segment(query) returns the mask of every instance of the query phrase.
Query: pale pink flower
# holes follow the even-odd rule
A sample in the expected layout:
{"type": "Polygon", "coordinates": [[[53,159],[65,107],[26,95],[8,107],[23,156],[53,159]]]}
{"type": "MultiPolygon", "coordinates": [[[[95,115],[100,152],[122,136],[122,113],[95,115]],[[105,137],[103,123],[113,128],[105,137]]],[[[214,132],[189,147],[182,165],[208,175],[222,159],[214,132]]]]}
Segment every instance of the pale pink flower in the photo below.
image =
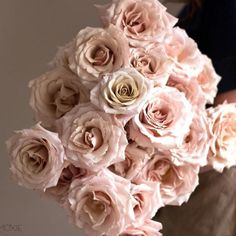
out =
{"type": "Polygon", "coordinates": [[[118,235],[124,231],[127,225],[131,224],[134,220],[133,203],[134,205],[135,200],[130,193],[131,186],[129,181],[118,176],[107,170],[103,170],[93,177],[88,178],[83,181],[77,180],[72,182],[68,199],[68,203],[66,206],[69,210],[72,222],[78,227],[83,229],[89,236],[117,235],[118,235]]]}
{"type": "Polygon", "coordinates": [[[140,113],[134,116],[127,126],[128,134],[129,138],[133,140],[138,143],[138,145],[145,147],[152,147],[169,149],[181,144],[185,136],[189,131],[190,125],[192,121],[193,114],[191,105],[190,104],[185,97],[183,93],[179,92],[177,89],[169,87],[163,87],[161,88],[155,88],[152,93],[149,99],[143,107],[140,113]]]}
{"type": "Polygon", "coordinates": [[[211,108],[208,110],[209,122],[210,131],[212,136],[210,148],[210,153],[209,151],[208,158],[209,164],[213,166],[213,168],[220,172],[222,172],[225,167],[229,168],[236,165],[236,103],[229,104],[225,104],[219,105],[215,108],[211,108]]]}
{"type": "Polygon", "coordinates": [[[125,160],[120,162],[116,163],[109,167],[110,170],[116,174],[132,181],[132,180],[141,170],[144,166],[147,161],[147,160],[151,158],[148,152],[148,150],[143,149],[140,147],[135,143],[131,143],[126,147],[125,154],[125,160]]]}
{"type": "Polygon", "coordinates": [[[160,192],[160,186],[159,184],[147,183],[145,184],[138,184],[140,185],[133,184],[131,189],[131,193],[135,200],[136,200],[136,204],[134,206],[135,221],[134,225],[142,225],[144,221],[150,219],[155,216],[156,212],[162,207],[164,206],[160,192]]]}
{"type": "Polygon", "coordinates": [[[131,50],[131,52],[130,65],[133,67],[150,80],[153,81],[155,85],[160,86],[166,85],[168,79],[171,73],[173,65],[172,61],[167,55],[164,48],[160,45],[152,44],[144,48],[135,48],[131,50]]]}
{"type": "Polygon", "coordinates": [[[128,143],[127,141],[126,134],[123,127],[113,116],[98,110],[89,103],[85,104],[82,104],[74,109],[60,120],[58,122],[57,127],[69,161],[77,167],[86,168],[92,171],[97,171],[107,167],[112,164],[121,161],[125,159],[125,150],[128,143]]]}
{"type": "Polygon", "coordinates": [[[205,54],[202,59],[204,62],[204,66],[202,72],[198,75],[197,80],[201,88],[203,95],[209,104],[213,104],[214,103],[214,99],[216,96],[218,90],[217,88],[219,81],[220,83],[221,78],[216,72],[211,61],[205,54]]]}
{"type": "Polygon", "coordinates": [[[177,19],[166,12],[166,8],[158,1],[154,0],[113,0],[111,4],[109,4],[102,6],[97,6],[101,16],[101,18],[105,26],[113,24],[117,27],[122,30],[125,35],[128,39],[131,46],[144,46],[149,44],[150,42],[157,41],[159,42],[163,40],[165,36],[167,31],[173,27],[176,23],[177,19]]]}
{"type": "Polygon", "coordinates": [[[173,73],[178,74],[176,75],[182,74],[194,77],[195,76],[196,76],[202,71],[203,67],[203,61],[201,52],[199,50],[197,45],[195,41],[189,37],[185,31],[185,30],[178,28],[180,27],[176,27],[171,31],[173,32],[169,33],[165,40],[165,46],[167,54],[167,55],[171,57],[175,63],[175,65],[173,73]]]}
{"type": "Polygon", "coordinates": [[[163,202],[167,205],[180,205],[185,202],[187,202],[192,192],[194,191],[198,184],[198,179],[199,167],[195,165],[186,164],[184,165],[178,166],[173,163],[169,155],[164,153],[156,153],[153,158],[148,161],[146,165],[135,181],[137,183],[141,183],[152,182],[160,184],[160,191],[163,202]]]}
{"type": "Polygon", "coordinates": [[[146,220],[148,221],[143,222],[143,224],[139,226],[130,226],[119,236],[162,236],[162,234],[160,232],[161,229],[162,231],[162,224],[158,222],[150,220],[146,220]]]}
{"type": "Polygon", "coordinates": [[[84,87],[79,81],[76,75],[70,71],[62,67],[58,67],[34,80],[30,81],[29,86],[31,90],[30,105],[34,111],[36,120],[38,121],[42,121],[45,126],[49,127],[54,126],[56,120],[63,116],[77,105],[84,102],[89,101],[88,93],[84,87]]]}
{"type": "Polygon", "coordinates": [[[195,165],[203,166],[207,165],[207,154],[208,156],[210,142],[209,141],[210,137],[208,120],[206,115],[204,111],[201,111],[200,114],[194,116],[190,129],[189,133],[186,135],[183,142],[179,147],[172,149],[169,150],[173,161],[178,165],[186,164],[187,163],[195,165]]]}
{"type": "Polygon", "coordinates": [[[18,184],[30,189],[34,189],[41,190],[45,191],[48,187],[56,186],[61,174],[62,170],[64,167],[65,156],[63,147],[61,142],[57,134],[44,129],[39,123],[30,129],[20,130],[22,131],[16,131],[15,135],[10,138],[7,142],[7,146],[10,157],[11,165],[10,169],[12,173],[18,184]]]}
{"type": "Polygon", "coordinates": [[[100,80],[100,75],[104,73],[110,73],[115,71],[129,64],[129,50],[128,43],[121,31],[114,26],[110,25],[107,29],[98,28],[94,28],[88,27],[80,31],[75,39],[72,52],[69,57],[69,65],[70,69],[76,73],[80,77],[81,81],[84,85],[90,89],[96,85],[100,80]]]}

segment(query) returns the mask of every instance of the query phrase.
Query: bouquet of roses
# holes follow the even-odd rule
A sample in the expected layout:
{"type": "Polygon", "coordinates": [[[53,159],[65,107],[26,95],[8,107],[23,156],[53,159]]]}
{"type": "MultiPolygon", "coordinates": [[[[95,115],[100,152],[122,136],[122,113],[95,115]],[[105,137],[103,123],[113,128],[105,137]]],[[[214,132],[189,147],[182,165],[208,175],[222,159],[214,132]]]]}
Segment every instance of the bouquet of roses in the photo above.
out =
{"type": "Polygon", "coordinates": [[[71,221],[89,235],[100,236],[129,235],[158,236],[162,227],[160,223],[151,220],[159,209],[167,205],[180,205],[187,201],[198,184],[198,175],[202,167],[209,166],[220,172],[236,164],[236,105],[226,103],[215,108],[206,109],[206,104],[213,104],[220,78],[216,73],[209,58],[200,52],[195,42],[181,29],[175,26],[177,19],[166,12],[166,8],[156,0],[113,0],[111,4],[97,7],[100,13],[104,28],[86,28],[80,31],[74,39],[59,50],[52,62],[50,71],[29,83],[31,91],[30,103],[38,123],[32,128],[19,131],[6,142],[11,159],[11,172],[19,184],[27,188],[40,191],[56,200],[68,211],[71,221]]]}

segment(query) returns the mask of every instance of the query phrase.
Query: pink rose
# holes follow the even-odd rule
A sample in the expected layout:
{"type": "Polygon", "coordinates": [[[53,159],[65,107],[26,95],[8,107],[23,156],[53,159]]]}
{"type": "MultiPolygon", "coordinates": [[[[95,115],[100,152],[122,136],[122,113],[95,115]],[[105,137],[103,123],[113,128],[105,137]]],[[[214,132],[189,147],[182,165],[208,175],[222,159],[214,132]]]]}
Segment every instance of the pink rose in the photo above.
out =
{"type": "Polygon", "coordinates": [[[58,67],[49,72],[34,80],[30,81],[29,86],[31,89],[31,93],[30,104],[35,113],[36,121],[42,121],[45,126],[49,127],[54,126],[56,120],[60,118],[80,103],[87,102],[89,98],[85,89],[78,80],[77,76],[63,67],[58,67]]]}
{"type": "Polygon", "coordinates": [[[160,230],[162,230],[162,224],[158,222],[150,220],[148,220],[144,222],[143,225],[135,227],[136,226],[131,226],[126,229],[125,232],[120,235],[121,236],[162,236],[162,233],[161,235],[160,230]]]}
{"type": "Polygon", "coordinates": [[[136,143],[131,143],[126,147],[125,154],[125,160],[120,162],[116,163],[109,167],[110,170],[116,174],[132,181],[132,180],[141,170],[147,161],[150,157],[148,151],[140,148],[136,143]]]}
{"type": "Polygon", "coordinates": [[[159,42],[163,40],[165,36],[167,31],[173,27],[176,23],[177,19],[166,12],[166,8],[162,4],[155,0],[113,0],[111,4],[109,4],[102,6],[97,6],[99,10],[102,20],[105,26],[109,25],[110,23],[122,30],[128,39],[131,46],[144,46],[149,44],[150,42],[157,41],[159,42]]]}
{"type": "Polygon", "coordinates": [[[203,64],[202,55],[198,48],[198,47],[194,40],[189,37],[188,36],[185,31],[185,30],[178,28],[180,27],[175,27],[165,40],[165,46],[167,54],[167,55],[171,57],[175,63],[174,73],[178,74],[176,75],[182,74],[192,76],[196,76],[201,72],[203,68],[203,64]]]}
{"type": "Polygon", "coordinates": [[[160,185],[156,184],[149,183],[147,184],[143,184],[137,185],[133,184],[132,186],[131,193],[135,200],[136,200],[136,204],[134,206],[135,221],[134,225],[142,225],[145,220],[152,219],[150,218],[154,217],[159,208],[163,207],[164,205],[161,197],[160,190],[160,185]]]}
{"type": "Polygon", "coordinates": [[[93,174],[93,173],[85,169],[80,168],[76,167],[71,164],[68,165],[68,166],[63,169],[58,182],[56,186],[54,187],[48,188],[45,193],[46,195],[47,196],[52,198],[58,202],[59,203],[63,205],[67,199],[68,195],[68,193],[71,183],[76,179],[82,180],[93,174]]]}
{"type": "Polygon", "coordinates": [[[167,86],[174,87],[185,94],[185,96],[187,99],[191,104],[196,111],[200,109],[200,110],[204,110],[207,102],[206,101],[205,96],[203,96],[200,86],[197,81],[196,79],[192,78],[192,79],[187,77],[187,76],[182,75],[176,76],[178,75],[172,75],[171,77],[170,75],[168,82],[167,81],[167,86]]]}
{"type": "Polygon", "coordinates": [[[107,167],[112,164],[121,161],[125,159],[125,150],[128,143],[127,141],[126,134],[123,127],[113,116],[97,110],[91,104],[87,103],[88,104],[82,104],[69,113],[60,120],[59,120],[57,125],[62,142],[69,161],[77,167],[88,169],[92,171],[97,171],[107,167]]]}
{"type": "Polygon", "coordinates": [[[57,134],[49,131],[40,126],[40,124],[38,124],[30,129],[26,129],[21,131],[17,131],[7,142],[7,146],[8,150],[11,160],[11,165],[10,169],[12,173],[18,184],[30,189],[36,189],[45,191],[48,187],[56,186],[63,168],[65,159],[64,150],[60,140],[57,134]]]}
{"type": "Polygon", "coordinates": [[[175,147],[181,144],[185,136],[189,131],[190,124],[191,124],[193,115],[192,108],[190,104],[185,97],[183,93],[180,93],[177,89],[169,87],[164,87],[160,88],[155,88],[149,99],[143,107],[140,113],[135,116],[127,125],[128,134],[129,138],[137,142],[139,146],[148,147],[164,148],[166,149],[175,147]]]}
{"type": "Polygon", "coordinates": [[[107,113],[120,115],[121,114],[130,117],[139,112],[146,101],[148,100],[150,92],[154,85],[144,77],[133,68],[124,68],[112,74],[104,74],[103,78],[99,84],[91,91],[90,98],[92,103],[107,113]]]}
{"type": "Polygon", "coordinates": [[[220,172],[222,172],[225,167],[229,168],[236,165],[236,107],[236,103],[229,104],[225,104],[217,106],[216,108],[210,108],[208,111],[210,131],[212,136],[209,154],[208,155],[208,160],[209,164],[213,166],[213,168],[220,172]]]}
{"type": "Polygon", "coordinates": [[[155,85],[166,85],[167,81],[172,69],[173,65],[172,61],[167,55],[164,49],[164,48],[159,45],[151,45],[144,48],[135,48],[131,50],[131,52],[130,65],[140,72],[142,74],[147,78],[153,81],[155,85]]]}
{"type": "Polygon", "coordinates": [[[76,180],[72,182],[68,199],[67,209],[69,209],[72,221],[77,227],[82,228],[90,236],[116,235],[118,235],[124,231],[127,225],[132,223],[134,220],[133,204],[135,201],[130,193],[130,182],[118,176],[113,174],[107,170],[103,170],[93,177],[88,178],[84,181],[76,180]]]}
{"type": "Polygon", "coordinates": [[[160,191],[162,199],[165,205],[180,205],[185,202],[187,202],[192,192],[194,191],[198,184],[198,180],[199,166],[189,165],[191,164],[178,166],[174,164],[168,154],[161,153],[157,153],[152,159],[148,161],[146,165],[135,181],[137,183],[141,183],[152,182],[160,184],[160,191]]]}
{"type": "Polygon", "coordinates": [[[221,78],[215,71],[214,66],[213,68],[212,61],[205,55],[203,56],[204,66],[202,72],[198,75],[197,80],[200,86],[202,91],[205,98],[209,104],[213,104],[214,103],[214,99],[216,95],[218,90],[217,88],[219,81],[220,83],[221,78]]]}
{"type": "Polygon", "coordinates": [[[128,43],[120,30],[115,27],[111,25],[107,29],[97,28],[92,28],[88,27],[80,31],[77,36],[74,42],[74,46],[72,52],[69,57],[69,65],[70,69],[76,73],[81,79],[81,81],[86,87],[91,88],[95,86],[99,82],[101,74],[106,73],[110,73],[115,71],[127,65],[128,65],[129,54],[129,50],[128,43]]]}
{"type": "Polygon", "coordinates": [[[199,115],[194,116],[192,124],[191,124],[189,133],[186,135],[183,142],[179,147],[172,149],[169,150],[171,154],[170,154],[174,161],[176,165],[181,165],[185,163],[189,163],[190,164],[203,166],[207,165],[207,157],[209,150],[209,141],[210,137],[209,130],[209,126],[206,115],[204,111],[201,111],[199,115]]]}

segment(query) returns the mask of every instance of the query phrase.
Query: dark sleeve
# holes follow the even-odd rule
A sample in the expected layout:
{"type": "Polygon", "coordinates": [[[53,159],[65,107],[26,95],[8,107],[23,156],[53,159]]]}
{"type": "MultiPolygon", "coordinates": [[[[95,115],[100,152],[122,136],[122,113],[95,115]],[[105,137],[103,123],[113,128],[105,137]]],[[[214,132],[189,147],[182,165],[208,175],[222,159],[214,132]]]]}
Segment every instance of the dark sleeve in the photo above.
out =
{"type": "Polygon", "coordinates": [[[188,6],[184,8],[179,17],[180,19],[179,26],[185,29],[189,35],[191,37],[197,42],[200,49],[203,53],[209,56],[212,60],[216,70],[223,78],[219,86],[219,92],[225,92],[236,88],[236,0],[205,0],[201,9],[196,13],[194,17],[186,19],[186,17],[191,8],[188,6]]]}

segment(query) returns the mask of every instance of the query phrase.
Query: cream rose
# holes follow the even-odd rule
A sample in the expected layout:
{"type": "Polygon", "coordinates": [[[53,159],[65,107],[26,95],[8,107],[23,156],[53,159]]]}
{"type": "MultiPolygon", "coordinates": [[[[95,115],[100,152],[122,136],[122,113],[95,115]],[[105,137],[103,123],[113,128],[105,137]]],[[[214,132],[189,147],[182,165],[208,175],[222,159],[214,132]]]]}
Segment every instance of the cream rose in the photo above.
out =
{"type": "Polygon", "coordinates": [[[66,153],[70,162],[76,166],[76,167],[85,168],[92,171],[97,171],[107,167],[112,164],[121,161],[125,159],[125,150],[128,143],[123,126],[112,116],[103,112],[99,111],[89,103],[85,104],[82,104],[74,109],[60,120],[57,123],[58,130],[66,153]]]}
{"type": "Polygon", "coordinates": [[[39,124],[30,129],[26,129],[21,131],[17,131],[15,135],[10,138],[7,142],[7,146],[8,150],[11,160],[11,165],[10,169],[12,173],[18,184],[30,189],[46,190],[48,187],[56,186],[61,174],[62,170],[64,167],[65,156],[63,147],[59,138],[57,134],[46,130],[39,124]]]}
{"type": "Polygon", "coordinates": [[[149,81],[134,69],[132,68],[125,68],[112,74],[108,74],[104,75],[100,83],[91,91],[90,98],[92,103],[107,113],[113,114],[131,116],[139,112],[144,104],[149,98],[149,94],[153,86],[150,80],[149,81]]]}
{"type": "Polygon", "coordinates": [[[29,86],[31,90],[30,104],[35,113],[36,121],[42,121],[45,126],[54,126],[56,120],[60,118],[80,103],[87,102],[89,98],[85,89],[81,84],[78,79],[73,73],[62,67],[57,68],[49,72],[34,80],[30,81],[29,86]]]}
{"type": "Polygon", "coordinates": [[[184,165],[178,166],[174,164],[168,154],[162,153],[158,153],[149,161],[148,161],[146,165],[140,173],[136,180],[136,183],[141,183],[152,182],[160,184],[160,191],[162,199],[165,205],[180,205],[185,202],[187,202],[191,194],[195,189],[199,183],[198,179],[199,167],[194,165],[184,165]]]}
{"type": "Polygon", "coordinates": [[[160,190],[160,185],[156,184],[149,183],[147,184],[141,184],[137,185],[133,184],[131,189],[131,193],[135,200],[136,200],[136,204],[134,206],[135,221],[134,225],[142,225],[144,221],[153,218],[158,210],[159,209],[164,206],[164,204],[161,197],[160,190]]]}
{"type": "Polygon", "coordinates": [[[70,213],[72,221],[77,227],[82,228],[90,236],[116,235],[118,235],[124,231],[127,225],[132,223],[134,220],[133,204],[135,201],[130,193],[130,182],[113,174],[107,170],[103,170],[93,177],[82,181],[76,180],[72,182],[68,199],[67,207],[70,213]]]}
{"type": "Polygon", "coordinates": [[[116,163],[109,167],[110,170],[116,174],[132,181],[132,180],[141,170],[144,166],[147,161],[147,160],[151,158],[148,152],[148,150],[141,149],[137,144],[133,142],[126,147],[125,154],[125,160],[120,162],[116,163]]]}
{"type": "Polygon", "coordinates": [[[128,39],[131,46],[144,46],[149,44],[150,42],[157,41],[159,42],[163,40],[165,36],[167,31],[173,27],[176,23],[177,19],[166,12],[166,8],[159,2],[155,0],[113,0],[111,4],[106,5],[102,6],[97,6],[101,16],[101,19],[106,27],[109,23],[113,24],[117,27],[122,30],[128,39]]]}
{"type": "Polygon", "coordinates": [[[80,180],[82,180],[93,174],[93,173],[85,169],[76,167],[74,165],[70,164],[68,164],[68,166],[63,169],[58,182],[56,186],[52,187],[47,189],[45,193],[46,195],[47,196],[55,200],[60,204],[63,205],[67,199],[68,197],[68,192],[71,184],[75,179],[80,180]]]}
{"type": "Polygon", "coordinates": [[[173,64],[172,60],[167,56],[163,47],[159,45],[152,45],[148,46],[145,48],[135,48],[131,50],[131,52],[130,65],[140,72],[142,74],[147,78],[153,81],[155,85],[157,85],[161,86],[166,85],[167,81],[172,70],[173,64]]]}
{"type": "Polygon", "coordinates": [[[197,80],[201,88],[203,95],[209,104],[213,104],[214,103],[214,99],[216,96],[218,90],[217,87],[221,79],[221,77],[216,73],[211,60],[205,55],[204,55],[202,60],[204,61],[204,66],[202,72],[198,75],[197,80]]]}
{"type": "Polygon", "coordinates": [[[236,165],[236,107],[236,103],[230,104],[226,104],[226,103],[215,108],[211,108],[208,110],[209,122],[210,130],[212,137],[209,154],[208,155],[208,160],[209,164],[213,166],[213,168],[220,172],[222,172],[225,167],[229,168],[236,165]]]}
{"type": "Polygon", "coordinates": [[[128,123],[127,128],[129,138],[133,140],[138,143],[138,145],[145,147],[150,147],[163,148],[167,149],[175,147],[181,144],[185,136],[189,131],[190,125],[192,121],[193,114],[191,105],[190,104],[185,97],[183,93],[179,92],[177,89],[169,87],[163,87],[161,88],[155,88],[151,96],[143,107],[140,113],[134,116],[130,122],[128,123]]]}
{"type": "Polygon", "coordinates": [[[162,231],[162,224],[158,222],[150,220],[146,220],[142,225],[138,226],[130,226],[119,236],[162,236],[162,234],[160,232],[161,229],[162,231]]]}
{"type": "Polygon", "coordinates": [[[175,65],[173,73],[174,73],[178,76],[180,74],[189,75],[187,76],[195,77],[202,71],[203,67],[203,61],[201,52],[199,50],[197,45],[195,41],[189,37],[185,31],[185,30],[178,28],[180,27],[176,27],[171,31],[173,32],[169,33],[164,42],[167,54],[167,55],[171,57],[175,63],[175,65]]]}
{"type": "Polygon", "coordinates": [[[122,32],[112,25],[105,29],[99,28],[92,28],[88,27],[80,31],[77,36],[74,42],[74,46],[72,52],[69,57],[69,66],[81,79],[81,81],[86,87],[91,88],[95,86],[100,80],[100,75],[104,73],[110,73],[115,71],[127,65],[128,65],[129,55],[129,51],[128,42],[122,34],[122,32]]]}
{"type": "Polygon", "coordinates": [[[202,167],[206,165],[207,165],[207,157],[209,150],[209,141],[210,139],[209,126],[208,122],[207,117],[204,111],[201,111],[200,114],[194,116],[192,124],[191,124],[189,133],[185,136],[183,143],[178,147],[174,149],[170,149],[170,154],[172,158],[172,159],[176,165],[181,165],[185,163],[193,164],[194,165],[198,165],[202,167]]]}

